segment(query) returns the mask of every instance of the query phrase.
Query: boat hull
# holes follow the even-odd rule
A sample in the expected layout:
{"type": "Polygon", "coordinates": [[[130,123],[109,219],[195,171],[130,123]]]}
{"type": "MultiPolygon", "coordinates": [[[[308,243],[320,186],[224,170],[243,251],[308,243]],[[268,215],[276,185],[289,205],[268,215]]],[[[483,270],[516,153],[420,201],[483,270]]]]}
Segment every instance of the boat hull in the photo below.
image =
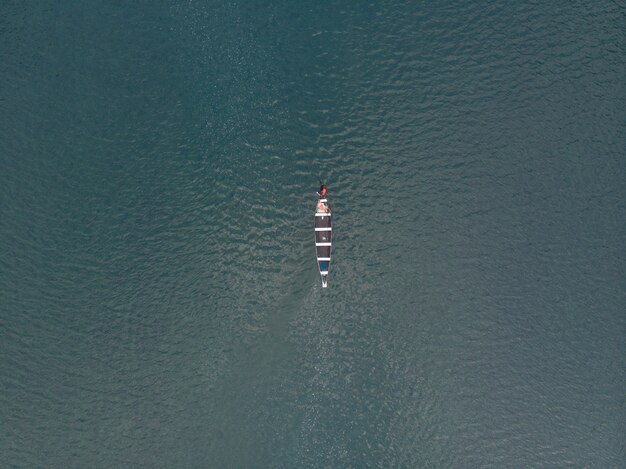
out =
{"type": "Polygon", "coordinates": [[[315,236],[316,258],[323,288],[326,288],[328,284],[328,275],[331,261],[332,243],[332,214],[325,198],[318,200],[318,207],[315,214],[314,227],[315,225],[315,236]],[[326,211],[320,209],[320,204],[326,208],[326,211]]]}

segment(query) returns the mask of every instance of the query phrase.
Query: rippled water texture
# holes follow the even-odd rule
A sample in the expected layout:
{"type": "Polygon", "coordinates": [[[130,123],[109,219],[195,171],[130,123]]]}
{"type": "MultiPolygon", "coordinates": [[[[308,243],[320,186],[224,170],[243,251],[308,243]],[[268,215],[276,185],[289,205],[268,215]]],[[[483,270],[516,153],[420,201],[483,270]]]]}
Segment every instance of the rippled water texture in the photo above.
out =
{"type": "Polygon", "coordinates": [[[157,7],[151,2],[3,2],[0,11],[0,465],[35,467],[624,467],[625,387],[626,105],[624,5],[608,1],[526,5],[509,2],[324,2],[183,2],[157,7]],[[313,245],[313,213],[319,176],[327,178],[334,217],[333,261],[328,289],[321,289],[313,245]]]}

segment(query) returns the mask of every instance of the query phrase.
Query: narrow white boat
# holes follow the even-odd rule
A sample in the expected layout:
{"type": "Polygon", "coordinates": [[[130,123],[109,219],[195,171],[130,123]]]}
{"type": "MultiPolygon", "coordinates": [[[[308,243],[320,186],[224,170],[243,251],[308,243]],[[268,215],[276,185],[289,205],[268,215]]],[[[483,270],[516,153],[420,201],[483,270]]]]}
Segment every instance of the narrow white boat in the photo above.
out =
{"type": "Polygon", "coordinates": [[[332,214],[325,195],[318,197],[314,222],[315,230],[315,238],[316,256],[322,284],[322,287],[326,288],[331,259],[332,241],[332,214]]]}

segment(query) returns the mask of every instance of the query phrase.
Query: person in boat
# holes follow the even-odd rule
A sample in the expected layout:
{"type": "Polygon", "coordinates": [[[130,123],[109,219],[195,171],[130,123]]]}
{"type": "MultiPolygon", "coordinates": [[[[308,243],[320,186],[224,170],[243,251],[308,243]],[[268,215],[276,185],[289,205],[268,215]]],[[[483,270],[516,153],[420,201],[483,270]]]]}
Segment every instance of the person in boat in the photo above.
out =
{"type": "Polygon", "coordinates": [[[318,203],[317,206],[317,211],[320,212],[328,212],[330,211],[328,206],[326,202],[322,202],[321,199],[325,199],[327,190],[325,185],[322,184],[318,193],[319,197],[318,203]]]}
{"type": "Polygon", "coordinates": [[[320,200],[319,199],[317,206],[317,212],[330,212],[330,210],[327,204],[328,203],[323,202],[320,200]]]}

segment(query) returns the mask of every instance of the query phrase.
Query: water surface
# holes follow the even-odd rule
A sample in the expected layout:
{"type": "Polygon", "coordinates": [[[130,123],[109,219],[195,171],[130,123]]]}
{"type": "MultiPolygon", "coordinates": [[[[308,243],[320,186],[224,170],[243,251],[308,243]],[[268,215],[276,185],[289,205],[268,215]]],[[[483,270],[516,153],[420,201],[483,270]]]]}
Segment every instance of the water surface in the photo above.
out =
{"type": "Polygon", "coordinates": [[[388,2],[369,3],[327,2],[319,6],[277,2],[173,2],[168,5],[67,2],[32,5],[11,2],[0,7],[0,415],[0,454],[8,466],[287,467],[616,467],[624,466],[624,404],[626,192],[624,8],[616,2],[558,5],[388,2]],[[327,178],[334,217],[334,255],[328,289],[321,290],[313,249],[312,215],[319,176],[327,178]]]}

